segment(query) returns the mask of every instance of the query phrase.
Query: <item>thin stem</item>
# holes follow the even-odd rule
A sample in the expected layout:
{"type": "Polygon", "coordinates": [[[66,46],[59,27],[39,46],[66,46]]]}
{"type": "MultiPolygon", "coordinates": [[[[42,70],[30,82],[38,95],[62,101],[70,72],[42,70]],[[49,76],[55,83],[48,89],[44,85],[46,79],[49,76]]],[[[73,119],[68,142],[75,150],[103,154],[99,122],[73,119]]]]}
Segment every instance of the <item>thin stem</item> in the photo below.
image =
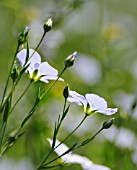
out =
{"type": "Polygon", "coordinates": [[[22,94],[15,103],[11,109],[10,113],[8,114],[12,114],[11,113],[18,103],[27,91],[30,86],[32,82],[31,80],[30,82],[22,94]]]}
{"type": "Polygon", "coordinates": [[[2,107],[3,103],[7,89],[9,81],[11,74],[12,68],[17,54],[19,49],[19,45],[20,47],[19,43],[18,43],[14,57],[11,65],[8,77],[6,83],[3,94],[2,99],[0,106],[0,110],[2,107]]]}
{"type": "Polygon", "coordinates": [[[36,47],[34,51],[30,57],[32,57],[39,47],[43,40],[46,34],[45,30],[44,32],[41,39],[40,40],[40,41],[36,47]]]}
{"type": "Polygon", "coordinates": [[[84,118],[82,120],[74,130],[62,141],[53,149],[55,150],[57,148],[69,138],[81,125],[85,120],[87,118],[88,114],[85,114],[84,118]]]}
{"type": "Polygon", "coordinates": [[[46,94],[54,85],[59,79],[66,69],[66,67],[64,67],[64,68],[61,73],[60,73],[58,77],[52,84],[45,92],[43,95],[43,98],[46,94]]]}
{"type": "MultiPolygon", "coordinates": [[[[54,150],[57,148],[69,138],[81,125],[85,120],[87,118],[88,114],[84,114],[86,115],[84,117],[75,129],[62,141],[54,148],[52,149],[51,150],[47,156],[45,158],[39,168],[42,167],[45,162],[54,150]]],[[[46,163],[45,165],[47,165],[46,163]]],[[[50,161],[50,163],[51,163],[51,162],[50,161]]]]}
{"type": "Polygon", "coordinates": [[[103,129],[102,127],[101,129],[100,129],[90,138],[89,139],[87,143],[82,145],[81,144],[73,149],[73,151],[79,148],[80,147],[81,147],[87,144],[93,140],[103,129]]]}
{"type": "Polygon", "coordinates": [[[4,121],[3,125],[2,129],[3,127],[2,135],[0,141],[0,149],[3,143],[4,136],[6,128],[7,122],[5,122],[4,121]]]}
{"type": "MultiPolygon", "coordinates": [[[[43,165],[44,166],[45,166],[55,161],[65,155],[64,153],[54,159],[43,165]]],[[[99,131],[98,131],[90,138],[88,143],[92,141],[103,129],[102,127],[99,131]]],[[[80,145],[74,148],[72,148],[74,149],[70,151],[73,151],[77,149],[82,146],[82,145],[80,145]]],[[[43,167],[40,167],[36,170],[39,170],[43,167]]],[[[84,146],[85,145],[83,145],[83,146],[84,146]]],[[[68,153],[67,152],[67,154],[68,154],[68,153]]]]}

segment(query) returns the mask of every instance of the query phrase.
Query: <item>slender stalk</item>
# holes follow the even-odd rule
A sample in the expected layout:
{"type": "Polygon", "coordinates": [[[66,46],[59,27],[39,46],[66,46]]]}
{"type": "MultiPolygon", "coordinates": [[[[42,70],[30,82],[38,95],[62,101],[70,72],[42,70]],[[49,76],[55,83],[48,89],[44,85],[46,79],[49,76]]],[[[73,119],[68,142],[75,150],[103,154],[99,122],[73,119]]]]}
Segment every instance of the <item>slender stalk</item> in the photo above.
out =
{"type": "Polygon", "coordinates": [[[58,77],[52,84],[45,92],[43,95],[43,98],[45,96],[48,91],[52,88],[59,79],[66,69],[66,67],[64,67],[64,68],[61,73],[60,73],[58,77]]]}
{"type": "MultiPolygon", "coordinates": [[[[38,170],[42,169],[42,166],[45,166],[50,164],[51,163],[55,161],[63,156],[64,156],[64,152],[63,154],[59,156],[54,159],[43,165],[36,170],[38,170]]],[[[102,127],[100,130],[99,130],[90,138],[88,143],[92,141],[103,129],[102,127]]],[[[82,146],[82,145],[80,145],[74,148],[73,148],[72,152],[73,151],[77,149],[82,146]]],[[[83,145],[83,146],[84,146],[85,145],[83,145]]],[[[68,153],[67,152],[67,154],[68,154],[68,153]]]]}
{"type": "Polygon", "coordinates": [[[96,132],[91,138],[89,138],[88,142],[86,144],[82,145],[81,144],[74,148],[73,151],[79,148],[80,147],[81,147],[87,144],[93,140],[103,129],[102,127],[101,129],[96,132]]]}
{"type": "Polygon", "coordinates": [[[0,149],[3,143],[4,136],[6,128],[7,122],[3,122],[3,126],[2,129],[3,129],[0,141],[0,149]]]}
{"type": "MultiPolygon", "coordinates": [[[[51,150],[47,156],[45,158],[42,163],[39,167],[40,169],[44,164],[45,162],[54,150],[57,148],[69,138],[81,125],[85,120],[86,119],[88,115],[86,113],[84,117],[75,129],[62,141],[54,148],[52,149],[51,150]]],[[[47,165],[46,163],[45,165],[47,165]]],[[[60,158],[60,157],[59,156],[59,158],[60,158]]],[[[51,163],[51,162],[50,161],[50,163],[51,163]]]]}
{"type": "Polygon", "coordinates": [[[6,93],[9,81],[12,69],[15,59],[19,49],[19,45],[20,47],[19,43],[18,43],[14,57],[12,61],[12,62],[9,73],[6,83],[3,94],[2,99],[0,106],[0,110],[2,107],[3,103],[6,93]]]}
{"type": "Polygon", "coordinates": [[[41,44],[46,34],[45,30],[44,32],[41,39],[40,40],[34,51],[30,57],[31,58],[37,50],[41,44]]]}
{"type": "Polygon", "coordinates": [[[24,91],[15,103],[11,109],[9,114],[11,114],[14,109],[18,103],[27,91],[32,83],[32,81],[30,81],[30,82],[24,91]]]}

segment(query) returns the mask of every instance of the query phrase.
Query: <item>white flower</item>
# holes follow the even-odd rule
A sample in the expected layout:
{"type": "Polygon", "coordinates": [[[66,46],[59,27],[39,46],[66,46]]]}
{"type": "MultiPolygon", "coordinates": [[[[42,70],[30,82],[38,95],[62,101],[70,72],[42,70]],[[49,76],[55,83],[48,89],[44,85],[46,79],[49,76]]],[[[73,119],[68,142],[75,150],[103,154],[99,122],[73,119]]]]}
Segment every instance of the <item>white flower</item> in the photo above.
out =
{"type": "Polygon", "coordinates": [[[74,91],[69,91],[70,97],[69,96],[67,100],[70,102],[73,102],[79,105],[83,105],[84,107],[84,112],[87,114],[95,113],[96,112],[101,113],[107,115],[111,115],[115,113],[119,109],[115,108],[108,108],[107,103],[103,98],[95,94],[86,94],[85,96],[81,95],[78,93],[74,91]]]}
{"type": "MultiPolygon", "coordinates": [[[[58,71],[48,64],[48,62],[41,62],[41,58],[39,54],[36,51],[35,54],[33,49],[29,49],[29,57],[31,57],[26,64],[27,65],[29,65],[26,71],[30,74],[29,75],[30,79],[34,80],[35,82],[39,80],[44,81],[42,82],[48,83],[49,81],[47,80],[56,80],[58,77],[58,71]],[[32,58],[31,56],[32,54],[32,58]]],[[[24,67],[26,60],[26,55],[27,51],[28,50],[24,49],[22,50],[17,54],[17,58],[22,67],[24,67]]],[[[59,78],[59,80],[63,81],[63,79],[59,78]]]]}
{"type": "MultiPolygon", "coordinates": [[[[72,154],[72,152],[69,152],[69,153],[61,157],[63,162],[67,163],[76,164],[80,164],[82,166],[83,170],[110,170],[110,168],[108,168],[108,167],[96,164],[95,164],[90,160],[86,157],[82,156],[81,156],[77,154],[72,154]]],[[[65,144],[61,144],[60,146],[55,149],[55,151],[59,156],[61,155],[69,149],[65,144]]],[[[53,140],[52,140],[49,138],[47,139],[51,146],[52,146],[52,144],[53,140]]],[[[56,142],[55,147],[59,145],[60,143],[57,139],[56,142]]]]}

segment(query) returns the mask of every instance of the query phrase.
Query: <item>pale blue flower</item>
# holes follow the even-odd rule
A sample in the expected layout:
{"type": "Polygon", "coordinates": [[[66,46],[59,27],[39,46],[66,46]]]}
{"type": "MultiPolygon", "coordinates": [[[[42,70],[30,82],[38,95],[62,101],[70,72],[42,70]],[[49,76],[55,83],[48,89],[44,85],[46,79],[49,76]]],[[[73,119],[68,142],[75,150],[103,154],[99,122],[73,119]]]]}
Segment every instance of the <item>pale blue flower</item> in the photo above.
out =
{"type": "MultiPolygon", "coordinates": [[[[29,73],[29,78],[36,82],[36,81],[40,80],[46,83],[48,83],[50,79],[51,80],[56,80],[58,77],[58,71],[48,64],[48,62],[41,62],[41,58],[39,54],[36,51],[34,54],[34,50],[30,49],[29,50],[29,56],[31,56],[32,54],[32,56],[28,61],[26,64],[26,65],[30,64],[29,65],[26,71],[29,73]]],[[[19,52],[17,56],[18,60],[22,67],[25,65],[26,57],[26,49],[24,49],[19,52]]],[[[63,81],[63,79],[59,78],[59,80],[63,81]]]]}
{"type": "Polygon", "coordinates": [[[115,113],[119,109],[115,108],[108,108],[107,103],[103,98],[95,94],[86,94],[85,96],[81,95],[78,93],[74,91],[69,91],[70,98],[69,96],[67,100],[70,102],[73,102],[77,104],[78,105],[83,105],[84,107],[84,112],[87,114],[91,114],[96,112],[101,113],[107,115],[111,115],[115,113]]]}

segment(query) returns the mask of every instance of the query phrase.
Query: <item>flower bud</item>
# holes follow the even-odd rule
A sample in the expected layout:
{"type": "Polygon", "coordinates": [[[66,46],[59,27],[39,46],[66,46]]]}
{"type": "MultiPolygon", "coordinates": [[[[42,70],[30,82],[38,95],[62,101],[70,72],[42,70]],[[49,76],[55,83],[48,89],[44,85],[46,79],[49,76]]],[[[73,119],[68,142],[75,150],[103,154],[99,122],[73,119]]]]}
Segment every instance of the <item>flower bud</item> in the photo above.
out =
{"type": "Polygon", "coordinates": [[[18,76],[19,75],[18,66],[15,62],[12,68],[11,75],[11,77],[13,81],[14,82],[18,76]]]}
{"type": "Polygon", "coordinates": [[[18,41],[19,45],[20,45],[24,44],[27,40],[28,36],[29,28],[28,26],[25,26],[23,30],[19,35],[18,37],[18,41]]]}
{"type": "Polygon", "coordinates": [[[108,129],[112,126],[114,119],[115,118],[110,118],[112,119],[106,120],[103,124],[102,129],[108,129]]]}
{"type": "Polygon", "coordinates": [[[53,20],[51,18],[47,20],[47,21],[43,26],[45,32],[51,31],[49,30],[51,29],[53,24],[53,20]]]}
{"type": "Polygon", "coordinates": [[[75,60],[77,55],[77,52],[74,52],[74,53],[68,56],[65,61],[64,64],[66,68],[69,67],[73,66],[75,60]]]}
{"type": "Polygon", "coordinates": [[[68,85],[64,88],[63,93],[63,95],[65,99],[67,99],[69,95],[69,92],[68,85]]]}

